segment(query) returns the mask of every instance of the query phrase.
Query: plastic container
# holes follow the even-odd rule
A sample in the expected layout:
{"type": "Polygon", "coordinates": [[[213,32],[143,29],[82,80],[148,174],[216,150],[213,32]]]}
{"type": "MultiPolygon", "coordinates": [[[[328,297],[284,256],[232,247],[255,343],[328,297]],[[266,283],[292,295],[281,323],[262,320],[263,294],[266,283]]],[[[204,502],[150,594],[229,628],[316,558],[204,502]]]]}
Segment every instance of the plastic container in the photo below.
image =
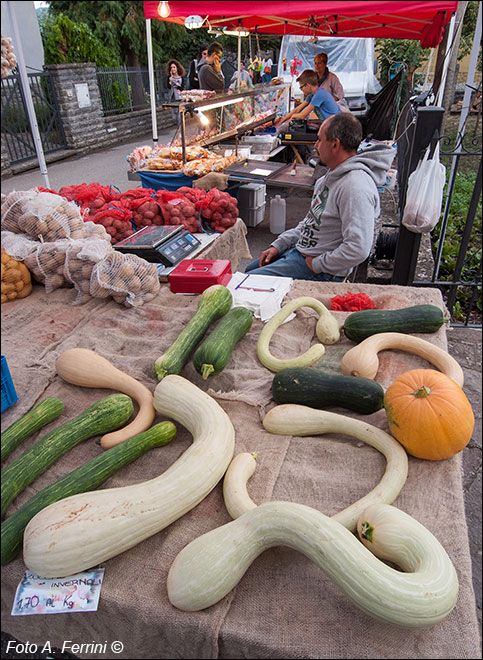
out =
{"type": "Polygon", "coordinates": [[[239,208],[239,214],[241,218],[245,223],[247,227],[254,227],[261,223],[264,219],[265,215],[265,203],[261,204],[263,205],[253,208],[239,208]]]}
{"type": "Polygon", "coordinates": [[[286,230],[286,201],[279,195],[277,195],[271,199],[270,206],[270,232],[274,234],[279,234],[286,230]]]}
{"type": "Polygon", "coordinates": [[[260,207],[265,203],[266,195],[266,184],[258,183],[250,183],[239,186],[237,198],[239,210],[244,208],[253,209],[260,207]]]}
{"type": "Polygon", "coordinates": [[[2,354],[1,359],[1,411],[2,413],[8,408],[18,401],[18,397],[9,371],[6,358],[2,354]]]}

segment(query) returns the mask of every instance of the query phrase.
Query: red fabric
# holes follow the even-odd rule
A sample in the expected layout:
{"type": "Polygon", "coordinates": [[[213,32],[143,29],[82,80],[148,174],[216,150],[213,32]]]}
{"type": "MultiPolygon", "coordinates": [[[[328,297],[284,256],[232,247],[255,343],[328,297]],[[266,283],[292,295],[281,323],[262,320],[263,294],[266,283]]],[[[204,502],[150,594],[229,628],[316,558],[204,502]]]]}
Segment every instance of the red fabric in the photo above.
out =
{"type": "Polygon", "coordinates": [[[159,2],[148,1],[144,3],[144,17],[182,24],[188,15],[199,15],[224,19],[216,27],[234,28],[241,26],[260,33],[328,36],[412,39],[424,40],[426,47],[435,47],[440,43],[444,28],[457,8],[457,1],[421,1],[411,2],[379,0],[284,2],[276,1],[256,2],[212,1],[203,3],[188,1],[169,1],[170,15],[163,20],[157,12],[159,2]]]}
{"type": "Polygon", "coordinates": [[[376,307],[371,298],[366,293],[357,293],[355,294],[348,292],[341,296],[334,296],[331,300],[331,311],[348,311],[352,312],[367,309],[375,309],[376,307]]]}

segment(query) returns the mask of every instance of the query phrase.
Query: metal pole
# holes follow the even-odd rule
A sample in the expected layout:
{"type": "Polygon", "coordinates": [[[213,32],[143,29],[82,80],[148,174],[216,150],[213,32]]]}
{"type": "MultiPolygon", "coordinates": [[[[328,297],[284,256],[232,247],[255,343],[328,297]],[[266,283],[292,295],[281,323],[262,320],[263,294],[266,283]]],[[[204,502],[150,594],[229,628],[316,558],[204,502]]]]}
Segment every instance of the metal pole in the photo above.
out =
{"type": "Polygon", "coordinates": [[[157,124],[155,87],[152,44],[151,25],[151,19],[146,19],[146,32],[147,44],[148,66],[150,93],[150,99],[152,123],[153,141],[155,144],[158,140],[157,124]]]}
{"type": "Polygon", "coordinates": [[[36,151],[41,173],[45,187],[50,188],[45,158],[33,102],[27,74],[20,35],[16,18],[13,2],[7,0],[6,4],[15,39],[15,44],[17,63],[20,75],[20,79],[23,91],[36,151]]]}
{"type": "Polygon", "coordinates": [[[474,35],[472,52],[471,54],[464,95],[457,135],[457,142],[455,152],[452,159],[451,171],[448,180],[447,194],[442,219],[440,235],[438,241],[438,246],[433,274],[433,282],[437,279],[441,263],[443,246],[445,240],[450,206],[456,176],[459,157],[462,151],[462,145],[466,127],[466,123],[470,108],[471,96],[475,88],[475,79],[476,69],[482,33],[482,10],[480,4],[479,8],[477,22],[474,35]]]}
{"type": "Polygon", "coordinates": [[[241,86],[240,74],[241,70],[241,37],[239,33],[238,36],[238,42],[237,55],[238,59],[237,72],[238,81],[237,90],[240,90],[241,86]]]}
{"type": "Polygon", "coordinates": [[[444,56],[443,71],[440,85],[436,102],[436,106],[440,106],[442,102],[445,87],[446,79],[449,63],[449,51],[453,46],[452,42],[456,19],[456,15],[454,14],[451,19],[448,35],[446,51],[444,56]]]}

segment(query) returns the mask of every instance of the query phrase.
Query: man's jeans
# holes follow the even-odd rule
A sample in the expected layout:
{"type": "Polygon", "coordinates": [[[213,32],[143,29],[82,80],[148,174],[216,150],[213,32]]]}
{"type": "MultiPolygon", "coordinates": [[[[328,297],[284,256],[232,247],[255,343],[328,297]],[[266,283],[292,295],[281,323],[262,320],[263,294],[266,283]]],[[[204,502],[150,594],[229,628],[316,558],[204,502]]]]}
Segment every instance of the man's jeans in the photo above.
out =
{"type": "Polygon", "coordinates": [[[344,280],[344,277],[322,272],[317,274],[312,271],[307,265],[305,257],[294,247],[284,252],[281,256],[267,265],[259,268],[257,259],[246,266],[245,273],[251,274],[284,277],[291,277],[295,279],[317,281],[333,281],[340,282],[344,280]]]}

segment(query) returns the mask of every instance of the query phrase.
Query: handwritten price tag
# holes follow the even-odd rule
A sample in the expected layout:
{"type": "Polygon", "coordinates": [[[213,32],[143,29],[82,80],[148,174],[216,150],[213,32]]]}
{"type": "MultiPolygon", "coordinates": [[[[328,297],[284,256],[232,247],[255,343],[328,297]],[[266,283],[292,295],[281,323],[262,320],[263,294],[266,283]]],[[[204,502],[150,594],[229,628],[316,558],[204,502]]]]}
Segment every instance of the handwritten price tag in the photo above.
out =
{"type": "Polygon", "coordinates": [[[53,614],[65,612],[84,612],[97,611],[104,573],[104,568],[80,573],[75,575],[62,578],[45,579],[27,570],[17,588],[11,615],[18,616],[41,614],[53,614]]]}

